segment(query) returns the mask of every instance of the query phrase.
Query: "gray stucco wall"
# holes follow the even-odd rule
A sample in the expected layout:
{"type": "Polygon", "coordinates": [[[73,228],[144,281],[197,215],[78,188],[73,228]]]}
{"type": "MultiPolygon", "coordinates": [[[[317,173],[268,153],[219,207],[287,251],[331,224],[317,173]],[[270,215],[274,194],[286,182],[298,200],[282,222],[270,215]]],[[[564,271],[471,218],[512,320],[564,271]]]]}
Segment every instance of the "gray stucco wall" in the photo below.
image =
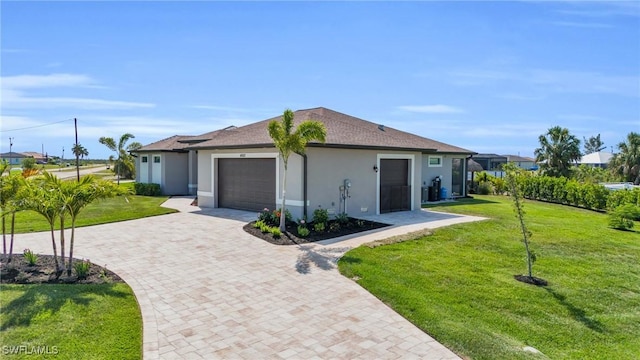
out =
{"type": "Polygon", "coordinates": [[[152,175],[153,171],[153,156],[158,155],[161,157],[161,178],[160,180],[161,190],[164,195],[184,195],[188,194],[188,178],[189,172],[188,157],[188,153],[166,152],[140,152],[135,159],[136,173],[136,182],[147,183],[156,182],[152,175]],[[141,179],[142,169],[143,165],[146,167],[148,175],[146,179],[141,179]],[[142,163],[141,160],[143,156],[148,156],[148,163],[142,163]]]}
{"type": "Polygon", "coordinates": [[[188,163],[188,153],[165,152],[160,154],[163,162],[162,165],[162,180],[161,187],[164,195],[188,195],[189,168],[188,163]]]}
{"type": "Polygon", "coordinates": [[[336,214],[343,212],[344,206],[341,197],[340,188],[346,178],[351,181],[351,186],[347,200],[346,211],[350,216],[356,217],[367,214],[376,214],[378,210],[377,200],[379,193],[378,187],[379,179],[379,174],[373,170],[374,165],[380,167],[379,158],[413,156],[414,166],[410,166],[413,170],[412,189],[414,194],[413,199],[414,210],[420,206],[419,182],[422,174],[421,168],[422,154],[415,152],[389,151],[346,149],[311,148],[307,150],[308,158],[309,218],[311,218],[313,211],[319,207],[325,208],[336,214]]]}
{"type": "MultiPolygon", "coordinates": [[[[310,148],[306,150],[308,178],[307,190],[308,218],[312,219],[313,211],[319,207],[326,209],[336,215],[344,210],[344,203],[341,197],[340,187],[346,178],[350,180],[351,186],[346,203],[346,212],[351,216],[356,217],[367,214],[374,214],[378,213],[379,174],[373,169],[374,165],[380,167],[379,158],[411,157],[413,176],[411,180],[413,193],[412,203],[414,209],[420,208],[420,183],[422,179],[422,154],[417,152],[386,151],[351,149],[310,148]]],[[[217,207],[216,190],[212,180],[212,166],[215,171],[217,160],[212,160],[212,155],[221,156],[251,156],[250,154],[268,154],[264,157],[272,157],[278,152],[273,148],[260,149],[198,150],[198,193],[199,205],[203,207],[217,207]]],[[[295,219],[303,217],[304,201],[304,191],[303,184],[304,176],[303,157],[294,154],[289,157],[287,180],[287,207],[295,219]]],[[[280,205],[284,171],[283,163],[280,158],[276,194],[278,207],[280,205]]]]}
{"type": "Polygon", "coordinates": [[[440,176],[442,180],[441,186],[447,189],[448,196],[451,196],[452,182],[452,160],[455,158],[462,159],[463,161],[467,158],[463,155],[429,154],[424,154],[422,161],[423,174],[422,179],[422,186],[426,187],[431,186],[433,180],[436,176],[440,176]],[[442,167],[428,167],[428,156],[442,156],[442,167]]]}

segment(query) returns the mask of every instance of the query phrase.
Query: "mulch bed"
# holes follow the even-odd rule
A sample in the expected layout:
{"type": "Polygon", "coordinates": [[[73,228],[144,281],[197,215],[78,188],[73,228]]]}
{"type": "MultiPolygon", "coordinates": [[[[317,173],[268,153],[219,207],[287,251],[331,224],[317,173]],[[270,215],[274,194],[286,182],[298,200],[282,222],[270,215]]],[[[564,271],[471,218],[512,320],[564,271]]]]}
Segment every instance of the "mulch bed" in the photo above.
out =
{"type": "MultiPolygon", "coordinates": [[[[85,278],[79,279],[73,269],[71,276],[67,276],[66,268],[57,278],[55,271],[55,263],[52,255],[39,255],[36,264],[32,266],[27,262],[22,254],[13,254],[11,262],[7,262],[3,259],[0,265],[0,284],[91,284],[114,283],[120,283],[124,282],[118,275],[103,267],[92,263],[89,272],[85,278]]],[[[82,261],[75,259],[73,263],[82,261]]],[[[61,258],[58,258],[59,263],[61,258]]]]}
{"type": "MultiPolygon", "coordinates": [[[[320,233],[311,230],[310,234],[306,237],[300,237],[297,232],[297,223],[291,223],[286,225],[286,232],[279,237],[275,237],[269,233],[262,233],[260,229],[254,227],[255,221],[246,224],[243,228],[246,232],[270,243],[276,245],[293,245],[311,243],[323,240],[326,240],[370,230],[386,227],[391,225],[372,221],[361,220],[359,225],[356,223],[357,219],[349,218],[349,223],[340,226],[340,229],[335,231],[327,231],[320,233]]],[[[328,222],[327,230],[329,229],[334,220],[328,222]]],[[[310,223],[308,228],[313,229],[310,223]]]]}
{"type": "Polygon", "coordinates": [[[547,286],[548,282],[545,280],[540,278],[534,277],[530,277],[527,275],[514,275],[514,279],[518,281],[537,286],[547,286]]]}

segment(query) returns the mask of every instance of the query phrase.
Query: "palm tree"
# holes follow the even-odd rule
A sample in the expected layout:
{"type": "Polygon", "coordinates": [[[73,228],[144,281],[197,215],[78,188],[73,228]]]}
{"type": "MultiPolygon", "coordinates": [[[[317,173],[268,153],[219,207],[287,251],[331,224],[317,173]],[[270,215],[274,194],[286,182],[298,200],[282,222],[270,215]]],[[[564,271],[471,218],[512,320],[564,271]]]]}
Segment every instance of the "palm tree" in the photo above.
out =
{"type": "Polygon", "coordinates": [[[7,262],[11,262],[14,241],[15,227],[15,218],[16,212],[22,210],[22,188],[24,183],[24,179],[19,172],[0,177],[0,205],[2,213],[3,252],[5,258],[7,262]],[[5,224],[7,215],[11,214],[10,233],[10,240],[9,251],[7,255],[6,240],[6,228],[5,224]]]}
{"type": "Polygon", "coordinates": [[[610,162],[609,167],[613,173],[623,178],[623,181],[632,182],[636,185],[640,185],[640,133],[634,132],[630,132],[627,136],[626,142],[620,142],[618,145],[619,153],[614,155],[610,162]]]}
{"type": "Polygon", "coordinates": [[[605,149],[604,143],[601,139],[599,134],[596,136],[592,136],[588,139],[585,137],[583,137],[584,143],[584,153],[585,155],[602,151],[604,149],[605,149]]]}
{"type": "Polygon", "coordinates": [[[282,193],[282,203],[280,215],[280,229],[283,233],[286,229],[285,225],[285,207],[287,168],[289,156],[293,153],[304,155],[305,149],[308,142],[315,140],[324,143],[326,136],[326,128],[321,122],[309,120],[302,121],[293,132],[294,112],[287,108],[284,113],[281,121],[273,120],[268,124],[268,132],[280,154],[284,164],[283,186],[282,193]]]}
{"type": "Polygon", "coordinates": [[[114,167],[117,177],[117,183],[120,184],[120,178],[124,170],[127,170],[127,177],[131,177],[135,172],[131,156],[128,152],[137,150],[143,146],[138,142],[134,142],[125,147],[127,141],[136,137],[129,133],[125,133],[120,138],[118,144],[112,137],[101,137],[99,140],[100,143],[106,146],[117,154],[117,159],[114,167]]]}
{"type": "Polygon", "coordinates": [[[539,136],[540,148],[535,149],[536,162],[540,163],[540,167],[544,174],[555,177],[563,176],[568,177],[570,173],[570,166],[580,158],[580,141],[575,136],[570,134],[568,129],[556,126],[549,129],[547,133],[539,136]]]}
{"type": "Polygon", "coordinates": [[[67,182],[66,190],[65,209],[71,219],[71,233],[67,271],[67,276],[71,275],[72,268],[76,221],[79,214],[86,206],[97,200],[115,196],[124,192],[111,182],[98,179],[92,175],[84,176],[79,182],[67,182]]]}
{"type": "Polygon", "coordinates": [[[78,157],[82,159],[89,154],[88,151],[85,147],[80,144],[77,144],[72,147],[72,151],[74,155],[75,155],[77,159],[78,157]]]}
{"type": "Polygon", "coordinates": [[[36,212],[42,215],[46,219],[50,226],[50,231],[52,243],[54,260],[56,271],[56,276],[60,275],[61,271],[57,255],[57,248],[55,238],[54,226],[56,221],[64,210],[63,200],[59,192],[55,187],[56,181],[53,179],[47,181],[46,176],[58,178],[45,172],[45,179],[37,178],[25,182],[25,189],[27,192],[25,196],[25,208],[36,212]]]}

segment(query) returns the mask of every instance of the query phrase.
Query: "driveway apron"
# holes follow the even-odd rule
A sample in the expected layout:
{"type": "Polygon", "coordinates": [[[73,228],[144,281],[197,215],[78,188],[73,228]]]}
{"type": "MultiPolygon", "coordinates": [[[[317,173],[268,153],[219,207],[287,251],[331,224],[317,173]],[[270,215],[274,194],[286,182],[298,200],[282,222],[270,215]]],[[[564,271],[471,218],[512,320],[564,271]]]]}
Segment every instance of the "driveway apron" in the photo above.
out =
{"type": "MultiPolygon", "coordinates": [[[[202,210],[188,205],[191,198],[173,198],[165,206],[180,209],[180,213],[76,229],[75,253],[78,258],[86,258],[115,272],[131,286],[139,302],[143,320],[143,351],[145,359],[246,359],[263,358],[286,359],[385,359],[408,358],[435,359],[459,359],[456,355],[392,310],[356,283],[340,275],[335,267],[335,260],[350,248],[361,243],[420,228],[435,227],[423,222],[404,225],[339,241],[302,246],[274,246],[248,234],[241,229],[247,221],[255,219],[255,214],[239,211],[219,209],[202,210]]],[[[46,233],[16,235],[16,247],[27,247],[41,254],[50,254],[51,250],[46,233]]],[[[455,216],[448,219],[436,218],[434,224],[441,226],[452,223],[481,220],[477,218],[455,216]]]]}

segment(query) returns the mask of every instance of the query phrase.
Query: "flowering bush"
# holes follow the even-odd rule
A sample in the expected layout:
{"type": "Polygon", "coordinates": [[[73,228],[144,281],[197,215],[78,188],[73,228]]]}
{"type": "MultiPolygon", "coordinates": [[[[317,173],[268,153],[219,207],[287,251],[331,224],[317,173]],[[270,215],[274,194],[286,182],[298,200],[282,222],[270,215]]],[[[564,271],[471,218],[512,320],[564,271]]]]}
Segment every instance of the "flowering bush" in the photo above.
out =
{"type": "MultiPolygon", "coordinates": [[[[264,208],[258,215],[258,220],[261,221],[270,226],[278,226],[280,221],[281,211],[280,209],[271,211],[267,208],[264,208]]],[[[285,209],[285,221],[289,223],[292,221],[292,216],[288,209],[285,209]]]]}

